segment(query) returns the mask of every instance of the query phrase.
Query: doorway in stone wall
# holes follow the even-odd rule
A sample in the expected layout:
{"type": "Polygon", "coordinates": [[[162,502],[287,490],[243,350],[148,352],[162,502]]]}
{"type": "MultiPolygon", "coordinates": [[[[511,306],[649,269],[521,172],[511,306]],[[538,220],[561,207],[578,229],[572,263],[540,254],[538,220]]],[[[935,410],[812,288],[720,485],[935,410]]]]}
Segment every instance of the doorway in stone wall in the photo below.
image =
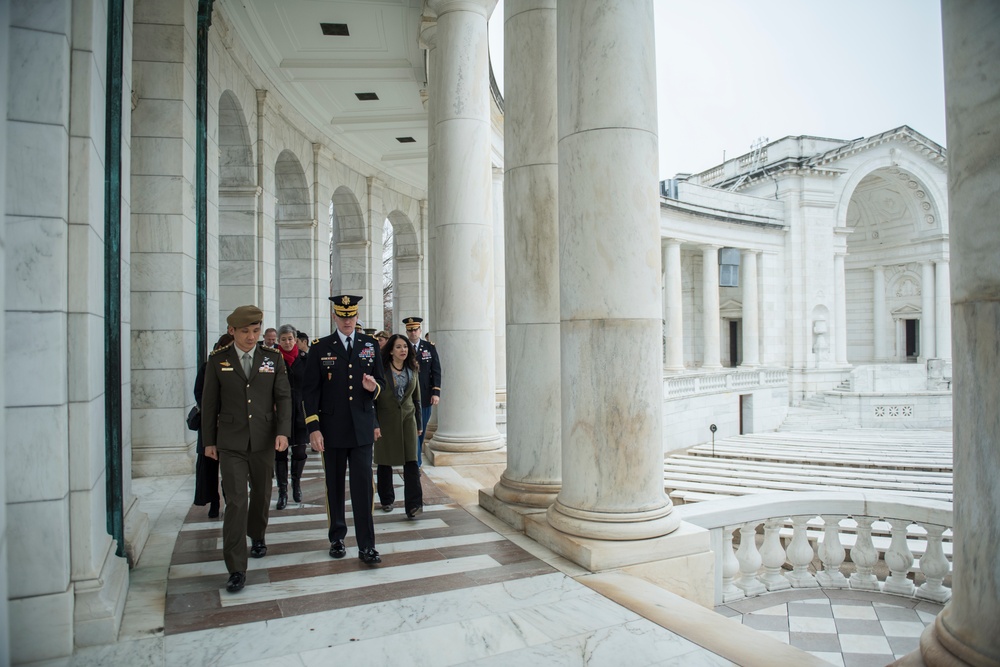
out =
{"type": "Polygon", "coordinates": [[[919,340],[919,325],[920,321],[917,319],[906,319],[904,322],[904,338],[905,358],[908,363],[915,363],[918,359],[920,353],[919,340]]]}

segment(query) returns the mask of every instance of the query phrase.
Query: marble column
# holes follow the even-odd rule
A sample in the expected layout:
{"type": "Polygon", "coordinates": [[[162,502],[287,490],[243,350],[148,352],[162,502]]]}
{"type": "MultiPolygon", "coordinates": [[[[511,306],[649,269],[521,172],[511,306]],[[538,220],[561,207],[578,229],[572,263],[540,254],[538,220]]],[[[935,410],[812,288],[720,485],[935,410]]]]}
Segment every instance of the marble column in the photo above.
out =
{"type": "Polygon", "coordinates": [[[636,540],[667,535],[680,525],[663,484],[661,306],[659,199],[653,176],[657,169],[657,121],[652,0],[597,0],[585,3],[557,3],[559,175],[559,257],[562,364],[562,490],[546,514],[550,527],[569,535],[606,540],[636,540]]]}
{"type": "Polygon", "coordinates": [[[505,239],[504,168],[492,167],[493,179],[492,183],[494,258],[494,314],[496,385],[496,401],[506,401],[506,362],[505,269],[505,239]]]}
{"type": "Polygon", "coordinates": [[[872,267],[873,275],[873,348],[874,362],[884,362],[888,359],[887,344],[887,311],[886,300],[885,267],[878,265],[872,267]]]}
{"type": "Polygon", "coordinates": [[[679,372],[684,370],[683,307],[681,261],[681,242],[675,239],[667,239],[662,247],[663,279],[664,283],[663,298],[663,305],[666,335],[666,345],[664,369],[669,372],[679,372]]]}
{"type": "Polygon", "coordinates": [[[996,131],[1000,124],[1000,7],[998,3],[951,0],[942,4],[942,27],[945,76],[949,197],[952,315],[955,349],[961,352],[953,359],[954,425],[954,531],[956,542],[953,559],[951,600],[920,638],[920,657],[926,665],[1000,665],[1000,633],[996,632],[1000,611],[1000,570],[997,566],[997,545],[1000,540],[1000,488],[996,483],[1000,413],[995,407],[1000,397],[1000,358],[996,353],[997,332],[1000,328],[1000,266],[995,259],[1000,253],[1000,209],[996,184],[1000,181],[1000,134],[996,131]]]}
{"type": "Polygon", "coordinates": [[[721,351],[719,303],[719,274],[718,251],[721,246],[713,245],[702,246],[703,264],[702,284],[703,308],[703,357],[702,368],[708,370],[722,368],[721,361],[721,351]]]}
{"type": "Polygon", "coordinates": [[[541,507],[550,506],[559,490],[561,477],[561,426],[559,277],[557,99],[553,93],[556,87],[556,0],[506,0],[504,8],[505,34],[505,213],[506,276],[509,283],[506,326],[508,390],[507,401],[507,467],[494,489],[495,498],[509,503],[541,507]]]}
{"type": "Polygon", "coordinates": [[[947,259],[935,261],[935,304],[936,326],[936,358],[951,360],[952,356],[950,292],[950,278],[949,263],[947,259]]]}
{"type": "Polygon", "coordinates": [[[835,301],[834,305],[835,335],[834,339],[835,353],[835,363],[842,366],[847,364],[847,320],[846,295],[845,255],[841,253],[834,253],[834,283],[835,301]]]}
{"type": "MultiPolygon", "coordinates": [[[[437,245],[436,217],[435,212],[434,197],[437,169],[437,111],[439,107],[439,56],[436,20],[425,17],[420,24],[420,44],[427,52],[427,85],[425,102],[428,118],[427,199],[423,208],[424,236],[426,240],[424,277],[426,281],[423,291],[426,295],[426,311],[421,311],[424,321],[423,331],[431,333],[436,340],[436,326],[438,321],[437,296],[434,289],[436,270],[435,256],[437,245]]],[[[434,408],[425,427],[425,443],[431,441],[438,428],[438,410],[434,408]]],[[[393,327],[396,332],[404,332],[400,317],[396,317],[393,327]]],[[[430,451],[429,445],[426,451],[430,451]]]]}
{"type": "Polygon", "coordinates": [[[497,0],[430,0],[428,4],[437,16],[438,83],[432,89],[436,120],[435,174],[431,196],[434,209],[435,247],[434,290],[437,301],[437,315],[433,335],[441,355],[443,382],[441,402],[437,407],[439,425],[429,448],[432,462],[439,453],[465,453],[498,450],[505,443],[496,426],[495,411],[494,286],[492,209],[491,136],[487,36],[487,19],[497,0]]]}
{"type": "Polygon", "coordinates": [[[757,263],[757,251],[744,249],[741,253],[742,315],[743,337],[743,360],[741,366],[751,368],[760,365],[759,346],[759,309],[757,263]]]}
{"type": "Polygon", "coordinates": [[[935,332],[936,326],[935,307],[936,303],[935,290],[934,264],[930,261],[923,261],[922,266],[922,276],[921,295],[922,307],[920,331],[919,356],[924,360],[937,358],[936,349],[936,337],[935,332]]]}
{"type": "MultiPolygon", "coordinates": [[[[8,601],[8,581],[9,577],[8,556],[9,548],[6,505],[4,501],[0,505],[0,648],[0,664],[10,664],[10,619],[8,601]]],[[[0,207],[0,211],[6,212],[6,197],[7,129],[5,120],[0,126],[0,207]]],[[[0,109],[7,110],[8,85],[9,49],[0,47],[0,109]]],[[[0,43],[9,45],[9,3],[0,1],[0,43]]],[[[6,481],[8,465],[4,456],[0,461],[0,498],[7,499],[6,481]]],[[[6,253],[5,230],[0,226],[0,275],[4,275],[6,268],[6,253]]],[[[0,410],[0,432],[6,432],[5,410],[0,410]]],[[[4,330],[0,330],[0,348],[6,349],[6,338],[4,330]]],[[[0,383],[0,405],[5,405],[5,387],[0,383]]],[[[0,291],[0,312],[5,311],[5,295],[0,291]]]]}

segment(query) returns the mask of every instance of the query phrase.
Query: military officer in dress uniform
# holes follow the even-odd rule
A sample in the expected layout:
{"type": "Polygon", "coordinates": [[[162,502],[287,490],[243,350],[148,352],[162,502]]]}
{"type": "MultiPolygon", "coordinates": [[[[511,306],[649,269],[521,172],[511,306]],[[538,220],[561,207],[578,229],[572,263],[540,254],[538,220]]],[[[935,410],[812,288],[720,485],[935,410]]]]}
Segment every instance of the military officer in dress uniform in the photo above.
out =
{"type": "Polygon", "coordinates": [[[331,558],[342,558],[346,553],[345,474],[350,467],[350,492],[359,557],[366,565],[382,562],[375,545],[372,511],[374,498],[372,476],[373,444],[380,436],[374,402],[384,386],[383,365],[377,344],[371,337],[355,330],[361,297],[349,295],[331,296],[337,329],[333,334],[313,341],[308,354],[302,391],[311,447],[323,455],[330,521],[329,536],[331,558]]]}
{"type": "Polygon", "coordinates": [[[421,340],[422,317],[408,317],[403,319],[408,339],[415,349],[419,366],[419,377],[422,408],[422,422],[424,429],[418,437],[418,446],[417,459],[418,465],[422,465],[422,445],[432,407],[439,403],[442,377],[439,355],[434,345],[428,340],[421,340]]]}
{"type": "Polygon", "coordinates": [[[206,457],[219,460],[223,489],[226,500],[223,528],[223,555],[230,575],[227,584],[228,592],[236,592],[244,588],[247,565],[246,537],[251,537],[250,555],[258,559],[266,555],[265,533],[272,490],[272,479],[275,451],[286,451],[291,428],[291,393],[285,365],[279,352],[256,344],[261,332],[262,311],[254,305],[237,307],[227,318],[228,333],[234,337],[234,342],[213,352],[206,363],[202,405],[202,434],[206,457]]]}

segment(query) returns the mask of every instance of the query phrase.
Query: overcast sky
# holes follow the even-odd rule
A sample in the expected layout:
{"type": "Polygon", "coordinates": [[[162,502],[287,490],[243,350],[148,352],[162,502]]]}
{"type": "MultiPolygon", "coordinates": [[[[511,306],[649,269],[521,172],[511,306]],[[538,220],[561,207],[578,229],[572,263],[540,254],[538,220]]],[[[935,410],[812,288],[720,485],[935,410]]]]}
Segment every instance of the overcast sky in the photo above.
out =
{"type": "MultiPolygon", "coordinates": [[[[698,173],[723,161],[746,152],[759,136],[774,140],[791,135],[810,135],[846,139],[869,136],[906,124],[936,142],[945,146],[944,100],[939,0],[655,0],[656,46],[661,180],[682,172],[698,173]]],[[[491,20],[491,42],[502,29],[502,1],[491,20]]],[[[500,56],[493,56],[495,70],[500,56]]]]}

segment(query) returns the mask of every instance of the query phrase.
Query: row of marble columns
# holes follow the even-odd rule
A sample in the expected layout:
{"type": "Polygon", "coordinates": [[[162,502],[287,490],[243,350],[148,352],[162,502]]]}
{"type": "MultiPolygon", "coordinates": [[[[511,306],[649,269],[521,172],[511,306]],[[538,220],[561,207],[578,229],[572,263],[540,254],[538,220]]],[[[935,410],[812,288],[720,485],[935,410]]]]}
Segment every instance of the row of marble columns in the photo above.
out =
{"type": "MultiPolygon", "coordinates": [[[[669,372],[679,372],[685,370],[684,351],[681,258],[681,241],[667,238],[662,245],[663,288],[663,314],[666,343],[663,368],[669,372]]],[[[713,370],[722,368],[721,353],[719,278],[718,253],[722,245],[701,245],[702,257],[702,294],[704,350],[701,369],[713,370]]],[[[741,249],[742,322],[743,352],[742,367],[755,367],[760,365],[760,345],[758,271],[757,250],[741,249]]]]}
{"type": "MultiPolygon", "coordinates": [[[[921,263],[921,305],[919,354],[922,359],[952,359],[952,349],[950,298],[950,268],[948,259],[934,260],[921,263]]],[[[873,267],[873,317],[874,361],[890,361],[892,356],[888,348],[889,338],[886,331],[886,325],[890,319],[887,308],[885,266],[877,265],[873,267]]],[[[899,360],[904,355],[898,350],[895,359],[899,360]]]]}

